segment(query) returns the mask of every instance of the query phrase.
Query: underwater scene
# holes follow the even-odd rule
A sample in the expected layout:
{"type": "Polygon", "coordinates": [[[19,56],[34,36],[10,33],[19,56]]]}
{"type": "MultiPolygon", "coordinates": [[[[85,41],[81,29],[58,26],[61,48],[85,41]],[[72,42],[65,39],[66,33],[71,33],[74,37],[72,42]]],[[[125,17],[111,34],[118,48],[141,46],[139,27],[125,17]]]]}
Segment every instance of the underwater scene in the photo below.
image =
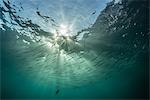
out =
{"type": "Polygon", "coordinates": [[[30,99],[28,100],[37,99],[45,100],[44,99],[52,100],[57,99],[92,100],[96,99],[100,100],[109,99],[117,100],[124,99],[134,99],[149,100],[149,37],[150,33],[149,20],[149,0],[0,0],[0,62],[1,68],[0,81],[1,89],[0,94],[2,100],[9,99],[19,100],[30,99]]]}

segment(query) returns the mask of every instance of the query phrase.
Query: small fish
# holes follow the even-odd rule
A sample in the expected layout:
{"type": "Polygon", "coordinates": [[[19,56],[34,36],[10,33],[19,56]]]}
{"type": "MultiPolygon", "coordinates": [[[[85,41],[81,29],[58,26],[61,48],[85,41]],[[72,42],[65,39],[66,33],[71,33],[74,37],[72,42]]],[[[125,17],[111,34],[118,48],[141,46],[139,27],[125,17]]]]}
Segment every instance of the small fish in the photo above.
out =
{"type": "Polygon", "coordinates": [[[59,92],[59,89],[56,90],[56,96],[59,92]]]}
{"type": "Polygon", "coordinates": [[[92,14],[92,15],[96,14],[96,9],[92,14]]]}

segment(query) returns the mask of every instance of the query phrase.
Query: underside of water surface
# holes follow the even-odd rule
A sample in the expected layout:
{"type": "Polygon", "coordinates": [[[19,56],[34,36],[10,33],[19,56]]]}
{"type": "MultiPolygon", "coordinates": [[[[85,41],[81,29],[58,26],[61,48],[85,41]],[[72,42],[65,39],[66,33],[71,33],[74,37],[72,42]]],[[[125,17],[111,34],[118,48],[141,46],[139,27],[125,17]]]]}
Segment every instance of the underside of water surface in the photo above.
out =
{"type": "Polygon", "coordinates": [[[1,99],[40,99],[61,98],[66,99],[70,98],[79,99],[81,98],[86,99],[111,99],[134,98],[148,99],[149,95],[149,13],[149,4],[148,0],[73,0],[8,0],[0,0],[0,27],[1,75],[1,99]]]}

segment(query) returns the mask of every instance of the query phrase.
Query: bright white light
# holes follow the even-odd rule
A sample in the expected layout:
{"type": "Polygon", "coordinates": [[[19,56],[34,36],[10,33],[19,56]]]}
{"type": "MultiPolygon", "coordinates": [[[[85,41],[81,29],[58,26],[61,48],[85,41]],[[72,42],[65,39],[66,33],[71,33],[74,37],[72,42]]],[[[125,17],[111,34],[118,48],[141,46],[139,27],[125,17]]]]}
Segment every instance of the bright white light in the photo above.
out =
{"type": "Polygon", "coordinates": [[[68,33],[69,29],[67,25],[63,24],[61,24],[59,29],[59,33],[64,36],[68,36],[68,33]]]}

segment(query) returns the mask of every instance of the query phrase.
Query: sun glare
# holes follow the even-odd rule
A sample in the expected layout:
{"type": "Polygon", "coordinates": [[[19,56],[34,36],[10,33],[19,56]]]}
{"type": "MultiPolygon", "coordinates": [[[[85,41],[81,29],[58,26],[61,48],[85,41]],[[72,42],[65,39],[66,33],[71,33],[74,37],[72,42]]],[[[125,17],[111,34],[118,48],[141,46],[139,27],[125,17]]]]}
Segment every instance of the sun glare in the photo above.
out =
{"type": "Polygon", "coordinates": [[[68,25],[62,24],[61,24],[58,31],[59,31],[60,34],[64,36],[68,36],[69,29],[68,25]]]}

